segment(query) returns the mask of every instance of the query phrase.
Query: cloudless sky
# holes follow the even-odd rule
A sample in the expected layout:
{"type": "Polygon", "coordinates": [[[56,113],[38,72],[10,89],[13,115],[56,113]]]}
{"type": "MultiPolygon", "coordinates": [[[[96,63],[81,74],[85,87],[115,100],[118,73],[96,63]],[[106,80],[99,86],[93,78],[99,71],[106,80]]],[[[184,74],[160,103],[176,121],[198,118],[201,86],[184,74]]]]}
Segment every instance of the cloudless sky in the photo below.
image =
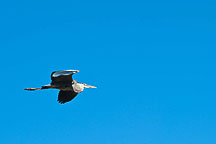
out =
{"type": "Polygon", "coordinates": [[[120,144],[216,144],[216,138],[216,75],[216,49],[216,1],[211,1],[190,0],[172,1],[167,0],[139,1],[112,0],[106,1],[93,0],[89,1],[51,1],[47,0],[29,1],[22,0],[18,1],[9,0],[0,2],[0,49],[1,81],[0,86],[1,90],[0,119],[0,144],[120,144]],[[50,83],[50,75],[52,71],[77,68],[81,72],[74,75],[74,79],[98,87],[97,89],[87,89],[70,102],[62,105],[57,102],[58,90],[44,90],[31,92],[22,90],[27,87],[38,87],[50,83]]]}

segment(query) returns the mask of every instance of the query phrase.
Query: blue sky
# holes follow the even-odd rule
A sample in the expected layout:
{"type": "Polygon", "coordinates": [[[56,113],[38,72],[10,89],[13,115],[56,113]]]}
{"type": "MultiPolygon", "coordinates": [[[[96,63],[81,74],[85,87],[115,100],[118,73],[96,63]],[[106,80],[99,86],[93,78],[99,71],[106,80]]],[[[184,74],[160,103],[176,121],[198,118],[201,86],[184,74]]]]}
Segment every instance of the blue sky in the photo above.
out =
{"type": "Polygon", "coordinates": [[[68,144],[74,143],[79,144],[111,144],[201,144],[205,143],[212,144],[216,143],[215,135],[216,131],[216,93],[215,42],[216,35],[215,1],[160,1],[156,0],[152,1],[84,1],[16,1],[9,0],[0,3],[0,25],[1,97],[0,111],[1,115],[0,122],[0,144],[57,144],[61,143],[68,144]],[[53,70],[77,69],[81,72],[73,76],[75,80],[99,87],[95,89],[87,89],[72,101],[63,105],[57,103],[58,90],[49,90],[30,92],[22,90],[27,87],[38,87],[50,83],[50,75],[53,70]]]}

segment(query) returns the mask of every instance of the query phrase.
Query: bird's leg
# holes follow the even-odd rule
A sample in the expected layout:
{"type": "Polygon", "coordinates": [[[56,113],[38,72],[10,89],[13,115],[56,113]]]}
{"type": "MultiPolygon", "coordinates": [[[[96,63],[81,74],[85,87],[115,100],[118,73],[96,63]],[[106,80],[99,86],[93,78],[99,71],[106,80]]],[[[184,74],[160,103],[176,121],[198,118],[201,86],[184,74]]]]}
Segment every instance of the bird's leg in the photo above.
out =
{"type": "Polygon", "coordinates": [[[51,85],[46,85],[44,86],[40,87],[42,88],[25,88],[24,90],[34,91],[35,90],[47,89],[52,88],[51,85]]]}
{"type": "Polygon", "coordinates": [[[41,90],[43,88],[25,88],[24,90],[34,91],[35,90],[41,90]]]}

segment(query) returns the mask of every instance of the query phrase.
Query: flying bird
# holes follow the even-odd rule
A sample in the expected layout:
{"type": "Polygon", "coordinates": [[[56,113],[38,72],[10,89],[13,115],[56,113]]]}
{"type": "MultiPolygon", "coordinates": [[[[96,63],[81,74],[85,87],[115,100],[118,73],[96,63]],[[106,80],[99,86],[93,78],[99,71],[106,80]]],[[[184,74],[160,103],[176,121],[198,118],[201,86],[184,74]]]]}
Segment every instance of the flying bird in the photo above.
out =
{"type": "Polygon", "coordinates": [[[82,83],[77,82],[77,81],[72,79],[72,75],[78,72],[81,72],[78,70],[62,70],[60,71],[56,71],[52,72],[51,76],[51,80],[52,80],[50,84],[43,86],[40,88],[26,88],[23,90],[35,91],[33,90],[51,89],[58,89],[60,90],[58,95],[58,99],[57,101],[62,104],[63,104],[70,101],[74,98],[75,98],[77,94],[82,92],[84,89],[85,88],[97,88],[93,86],[92,86],[82,83]]]}

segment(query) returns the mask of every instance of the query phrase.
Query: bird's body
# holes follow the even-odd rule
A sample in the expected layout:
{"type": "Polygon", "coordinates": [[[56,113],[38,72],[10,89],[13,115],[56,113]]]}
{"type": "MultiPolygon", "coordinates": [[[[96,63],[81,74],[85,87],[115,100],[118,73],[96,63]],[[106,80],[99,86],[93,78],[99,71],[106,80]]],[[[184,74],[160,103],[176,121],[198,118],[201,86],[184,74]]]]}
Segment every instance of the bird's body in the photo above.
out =
{"type": "Polygon", "coordinates": [[[32,90],[49,89],[59,89],[60,91],[58,97],[58,102],[62,104],[69,101],[73,99],[76,95],[84,90],[84,88],[96,88],[96,87],[88,85],[83,83],[79,83],[75,80],[72,79],[72,75],[75,73],[79,72],[79,70],[63,70],[61,71],[56,71],[51,74],[51,80],[52,80],[51,84],[43,86],[40,88],[27,88],[24,90],[32,90]]]}
{"type": "Polygon", "coordinates": [[[83,91],[84,90],[83,83],[79,83],[75,80],[71,81],[73,82],[64,82],[52,83],[48,85],[42,86],[42,89],[46,89],[50,88],[57,89],[64,91],[73,91],[79,93],[83,91]]]}

